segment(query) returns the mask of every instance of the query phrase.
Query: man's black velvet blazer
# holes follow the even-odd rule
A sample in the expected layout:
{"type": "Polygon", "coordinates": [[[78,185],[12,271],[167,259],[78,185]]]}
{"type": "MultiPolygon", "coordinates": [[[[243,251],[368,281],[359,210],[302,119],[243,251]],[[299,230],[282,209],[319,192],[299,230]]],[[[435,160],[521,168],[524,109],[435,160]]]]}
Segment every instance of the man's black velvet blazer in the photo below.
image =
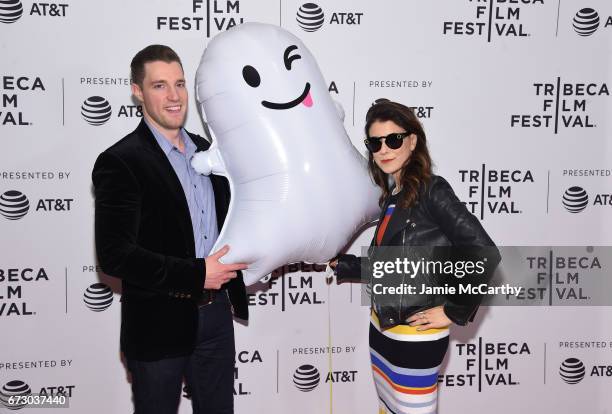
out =
{"type": "MultiPolygon", "coordinates": [[[[187,202],[179,180],[166,156],[145,123],[141,122],[135,130],[99,155],[92,173],[95,196],[95,241],[99,263],[106,274],[122,279],[121,350],[131,359],[152,360],[189,354],[195,345],[198,316],[197,302],[201,296],[205,279],[205,259],[195,259],[194,236],[187,202]]],[[[220,230],[226,217],[230,196],[228,182],[224,177],[211,175],[218,225],[220,230]]],[[[244,283],[240,275],[226,285],[235,315],[243,320],[249,317],[244,283]]],[[[189,134],[199,151],[207,149],[210,144],[200,136],[189,134]]]]}

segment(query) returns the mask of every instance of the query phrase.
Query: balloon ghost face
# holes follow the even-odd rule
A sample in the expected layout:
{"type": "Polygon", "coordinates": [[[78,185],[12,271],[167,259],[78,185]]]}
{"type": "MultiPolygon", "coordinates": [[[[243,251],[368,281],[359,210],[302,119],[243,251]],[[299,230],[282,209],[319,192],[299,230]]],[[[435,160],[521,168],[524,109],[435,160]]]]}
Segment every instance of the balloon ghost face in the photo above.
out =
{"type": "Polygon", "coordinates": [[[211,40],[202,57],[196,76],[196,95],[213,140],[210,150],[195,155],[191,165],[202,174],[216,173],[228,177],[232,197],[227,217],[214,249],[230,244],[230,252],[222,258],[225,263],[249,262],[249,268],[243,272],[245,284],[253,284],[279,266],[300,261],[319,263],[326,262],[339,252],[358,228],[377,216],[379,191],[368,176],[365,160],[351,143],[347,135],[337,108],[330,97],[324,80],[314,58],[301,41],[290,33],[276,26],[256,23],[245,23],[220,34],[211,40]]]}
{"type": "MultiPolygon", "coordinates": [[[[292,101],[282,103],[272,102],[264,100],[261,102],[262,106],[270,109],[283,110],[292,108],[301,103],[308,107],[311,107],[313,103],[310,91],[311,86],[309,82],[306,82],[304,89],[301,95],[292,101]]],[[[252,66],[248,65],[243,68],[243,77],[248,85],[255,88],[259,86],[261,82],[261,78],[257,70],[252,66]]],[[[292,66],[292,62],[301,58],[300,54],[294,53],[298,48],[296,45],[291,45],[286,48],[283,56],[285,68],[290,71],[292,66]]]]}

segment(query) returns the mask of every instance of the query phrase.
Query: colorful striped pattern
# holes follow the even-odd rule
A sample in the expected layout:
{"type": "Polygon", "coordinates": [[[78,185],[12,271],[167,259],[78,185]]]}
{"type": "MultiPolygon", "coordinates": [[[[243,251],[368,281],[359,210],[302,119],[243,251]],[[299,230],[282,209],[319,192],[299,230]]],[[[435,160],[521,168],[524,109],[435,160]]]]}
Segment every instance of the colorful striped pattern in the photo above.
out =
{"type": "Polygon", "coordinates": [[[392,215],[395,208],[395,204],[390,204],[387,208],[384,218],[382,220],[377,232],[376,237],[376,243],[377,245],[381,245],[382,240],[387,227],[392,215]]]}
{"type": "Polygon", "coordinates": [[[373,375],[375,384],[379,398],[379,414],[426,414],[435,413],[437,409],[437,383],[439,370],[448,346],[448,329],[432,329],[425,331],[416,331],[416,327],[401,324],[386,330],[380,330],[376,314],[372,312],[370,331],[370,347],[373,375]]]}

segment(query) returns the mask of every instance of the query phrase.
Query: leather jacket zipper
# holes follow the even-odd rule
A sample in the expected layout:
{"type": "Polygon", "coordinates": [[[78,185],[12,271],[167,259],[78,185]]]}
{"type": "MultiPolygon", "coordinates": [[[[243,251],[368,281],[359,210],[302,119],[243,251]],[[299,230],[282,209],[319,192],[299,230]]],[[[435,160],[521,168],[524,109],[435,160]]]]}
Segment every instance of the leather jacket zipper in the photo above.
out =
{"type": "MultiPolygon", "coordinates": [[[[402,319],[402,315],[403,303],[404,296],[403,292],[400,296],[400,302],[398,310],[398,319],[397,323],[400,324],[405,321],[402,319]]],[[[402,254],[405,258],[406,256],[406,250],[405,252],[406,246],[405,242],[406,234],[406,229],[405,227],[402,231],[402,254]]],[[[400,286],[404,286],[406,274],[405,276],[405,272],[402,276],[402,281],[400,286]]]]}

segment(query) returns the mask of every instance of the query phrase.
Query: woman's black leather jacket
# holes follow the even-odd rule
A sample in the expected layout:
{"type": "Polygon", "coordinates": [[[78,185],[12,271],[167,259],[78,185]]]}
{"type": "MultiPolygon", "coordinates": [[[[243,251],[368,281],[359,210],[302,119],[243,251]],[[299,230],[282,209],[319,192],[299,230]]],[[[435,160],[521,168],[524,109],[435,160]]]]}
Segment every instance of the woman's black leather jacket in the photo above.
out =
{"type": "MultiPolygon", "coordinates": [[[[406,250],[400,250],[405,257],[414,257],[414,251],[424,251],[418,246],[442,248],[447,247],[446,252],[459,249],[463,251],[463,259],[466,252],[475,258],[485,255],[487,264],[485,274],[480,276],[480,283],[488,281],[500,260],[499,251],[478,220],[457,197],[448,183],[443,177],[433,175],[430,182],[422,187],[421,193],[416,203],[407,210],[396,206],[383,237],[381,246],[395,246],[406,250]],[[478,246],[490,246],[482,249],[478,246]]],[[[472,321],[478,308],[478,301],[471,297],[469,301],[462,301],[459,296],[427,295],[416,307],[412,295],[398,295],[390,302],[371,292],[372,306],[377,314],[381,327],[385,328],[404,323],[409,316],[423,309],[443,305],[445,314],[456,324],[464,325],[472,321]]],[[[336,271],[338,281],[355,280],[371,283],[372,270],[369,264],[375,262],[376,250],[373,241],[367,258],[362,259],[353,255],[342,254],[338,256],[336,271]]],[[[440,283],[439,279],[431,278],[422,278],[432,285],[440,283]]],[[[388,200],[382,210],[383,215],[387,208],[388,200]]]]}

